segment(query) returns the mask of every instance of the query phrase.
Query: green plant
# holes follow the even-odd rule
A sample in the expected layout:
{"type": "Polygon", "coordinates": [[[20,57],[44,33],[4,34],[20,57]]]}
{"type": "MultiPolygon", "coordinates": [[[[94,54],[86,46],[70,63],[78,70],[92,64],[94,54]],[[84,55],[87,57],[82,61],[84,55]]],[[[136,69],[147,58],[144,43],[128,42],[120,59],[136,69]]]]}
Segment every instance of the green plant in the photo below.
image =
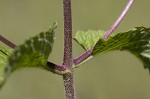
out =
{"type": "Polygon", "coordinates": [[[18,47],[2,36],[0,36],[0,40],[6,44],[7,45],[11,47],[11,48],[7,48],[0,46],[1,70],[1,80],[2,84],[1,85],[5,82],[7,78],[11,73],[12,72],[20,68],[27,67],[34,67],[39,68],[50,71],[63,76],[65,86],[66,94],[66,98],[69,99],[75,99],[75,93],[73,77],[74,68],[78,67],[81,63],[87,61],[87,59],[91,58],[100,53],[103,53],[108,51],[117,50],[126,50],[130,52],[139,58],[143,62],[144,66],[144,67],[149,69],[149,45],[150,35],[149,37],[150,28],[140,27],[138,27],[133,30],[126,32],[119,33],[116,35],[107,39],[119,24],[124,17],[131,6],[134,0],[129,0],[129,1],[126,7],[121,15],[118,19],[106,33],[103,31],[95,31],[91,30],[86,32],[82,31],[78,31],[74,39],[87,51],[82,55],[74,59],[72,57],[72,26],[71,5],[71,0],[63,0],[64,10],[64,60],[62,65],[58,65],[51,62],[47,62],[47,59],[52,50],[52,46],[54,41],[54,37],[56,26],[57,28],[57,23],[54,23],[50,26],[49,31],[41,33],[39,35],[32,38],[28,40],[23,44],[19,46],[18,47]],[[15,50],[11,49],[12,48],[15,48],[15,50]],[[7,62],[8,60],[8,64],[6,64],[7,62]],[[2,72],[5,71],[4,73],[2,72]]]}

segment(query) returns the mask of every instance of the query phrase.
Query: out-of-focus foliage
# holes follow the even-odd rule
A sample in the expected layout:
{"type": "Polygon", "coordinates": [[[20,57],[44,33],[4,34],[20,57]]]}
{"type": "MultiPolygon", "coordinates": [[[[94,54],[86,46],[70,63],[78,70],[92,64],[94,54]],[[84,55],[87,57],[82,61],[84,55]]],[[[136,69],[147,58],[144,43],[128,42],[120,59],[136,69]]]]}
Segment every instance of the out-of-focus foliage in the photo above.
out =
{"type": "Polygon", "coordinates": [[[5,46],[0,45],[0,87],[1,85],[2,84],[4,80],[5,72],[6,67],[8,58],[12,52],[13,49],[10,48],[5,46]]]}
{"type": "Polygon", "coordinates": [[[49,31],[40,33],[40,34],[34,37],[29,39],[30,40],[25,41],[25,43],[17,47],[12,54],[13,55],[8,54],[10,53],[9,50],[1,46],[0,47],[0,67],[1,65],[0,70],[1,70],[0,73],[1,74],[0,77],[4,80],[5,80],[4,75],[4,69],[6,74],[5,78],[6,77],[12,73],[10,72],[12,72],[21,68],[33,68],[31,67],[40,68],[45,70],[49,70],[49,68],[47,66],[47,60],[52,50],[52,47],[54,42],[54,38],[55,30],[57,26],[57,24],[56,23],[52,23],[54,24],[50,26],[49,31]],[[7,61],[8,59],[8,64],[5,63],[7,63],[6,59],[7,61]]]}

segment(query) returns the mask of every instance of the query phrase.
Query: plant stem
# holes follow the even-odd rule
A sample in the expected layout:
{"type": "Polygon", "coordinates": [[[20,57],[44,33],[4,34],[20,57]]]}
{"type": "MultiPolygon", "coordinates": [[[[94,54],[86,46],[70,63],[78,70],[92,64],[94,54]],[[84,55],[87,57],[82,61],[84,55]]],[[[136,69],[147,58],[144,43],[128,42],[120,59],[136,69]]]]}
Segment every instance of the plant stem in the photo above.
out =
{"type": "Polygon", "coordinates": [[[55,74],[56,71],[64,73],[70,72],[66,70],[68,69],[64,66],[57,65],[51,62],[47,61],[47,67],[51,69],[55,74]]]}
{"type": "Polygon", "coordinates": [[[12,42],[8,40],[4,37],[1,35],[0,36],[0,41],[1,41],[8,46],[14,49],[16,46],[16,45],[12,43],[12,42]]]}
{"type": "Polygon", "coordinates": [[[131,7],[134,1],[135,0],[129,0],[125,8],[122,12],[121,14],[115,22],[106,33],[103,38],[103,39],[107,39],[116,29],[121,22],[125,17],[127,13],[131,7]]]}
{"type": "Polygon", "coordinates": [[[71,5],[71,0],[63,0],[63,4],[64,18],[64,56],[63,65],[67,67],[68,71],[69,69],[71,73],[67,73],[69,74],[63,76],[65,89],[66,95],[66,99],[76,99],[75,94],[74,82],[73,75],[73,66],[72,51],[72,20],[71,5]]]}
{"type": "Polygon", "coordinates": [[[89,57],[92,53],[93,47],[87,51],[80,56],[74,59],[73,61],[76,67],[78,67],[76,65],[80,64],[80,63],[89,57]]]}

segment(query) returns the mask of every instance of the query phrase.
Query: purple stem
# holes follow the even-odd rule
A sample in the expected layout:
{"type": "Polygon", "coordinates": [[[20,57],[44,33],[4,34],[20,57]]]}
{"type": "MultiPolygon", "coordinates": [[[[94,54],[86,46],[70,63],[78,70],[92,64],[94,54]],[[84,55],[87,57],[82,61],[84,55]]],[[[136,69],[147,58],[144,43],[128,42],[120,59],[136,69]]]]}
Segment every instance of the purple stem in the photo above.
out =
{"type": "Polygon", "coordinates": [[[72,50],[72,19],[71,4],[71,0],[63,0],[63,4],[64,20],[64,55],[63,66],[64,64],[69,71],[70,69],[70,73],[67,73],[69,74],[63,76],[64,83],[66,95],[66,99],[76,99],[75,93],[74,80],[73,74],[74,76],[73,69],[74,71],[73,66],[72,50]]]}
{"type": "Polygon", "coordinates": [[[57,65],[51,62],[47,61],[47,66],[53,70],[54,70],[54,73],[56,69],[57,70],[61,72],[63,72],[67,70],[65,66],[63,66],[57,65]]]}
{"type": "Polygon", "coordinates": [[[63,8],[64,14],[64,55],[63,64],[67,66],[67,68],[71,70],[72,68],[72,20],[71,16],[72,18],[71,11],[71,0],[63,0],[63,6],[64,10],[63,8]]]}
{"type": "MultiPolygon", "coordinates": [[[[135,0],[129,0],[126,7],[125,8],[121,14],[115,22],[111,27],[106,33],[103,38],[106,39],[107,39],[118,26],[124,18],[132,5],[134,1],[135,0]]],[[[91,48],[91,49],[85,52],[85,53],[78,57],[73,60],[74,64],[76,65],[80,63],[91,55],[92,53],[93,48],[91,48]]],[[[1,35],[0,36],[0,41],[1,41],[7,45],[12,48],[15,48],[17,46],[5,38],[1,35]]],[[[54,68],[56,66],[57,69],[57,66],[59,67],[59,65],[56,65],[57,64],[54,65],[53,63],[49,62],[47,63],[49,64],[53,64],[53,67],[51,68],[54,68]]],[[[63,69],[60,69],[60,71],[63,71],[63,69]]],[[[49,65],[48,65],[49,67],[51,66],[49,65]]]]}
{"type": "MultiPolygon", "coordinates": [[[[107,39],[118,26],[124,18],[127,13],[132,5],[134,1],[135,0],[129,0],[126,7],[125,8],[121,14],[115,22],[111,27],[106,33],[103,38],[103,39],[107,39]]],[[[94,47],[92,47],[92,48],[84,53],[80,56],[74,59],[73,61],[75,65],[78,65],[79,64],[86,59],[92,54],[92,51],[94,47]]]]}
{"type": "Polygon", "coordinates": [[[1,35],[0,36],[0,41],[1,41],[5,44],[14,49],[16,46],[16,45],[11,42],[1,35]]]}
{"type": "Polygon", "coordinates": [[[131,7],[134,1],[135,0],[129,0],[126,7],[125,8],[121,14],[115,22],[106,33],[103,38],[103,39],[107,39],[116,29],[121,22],[125,17],[127,13],[131,7]]]}
{"type": "Polygon", "coordinates": [[[80,56],[74,59],[73,61],[75,65],[75,66],[79,64],[90,56],[92,52],[93,48],[90,49],[84,53],[80,56]]]}

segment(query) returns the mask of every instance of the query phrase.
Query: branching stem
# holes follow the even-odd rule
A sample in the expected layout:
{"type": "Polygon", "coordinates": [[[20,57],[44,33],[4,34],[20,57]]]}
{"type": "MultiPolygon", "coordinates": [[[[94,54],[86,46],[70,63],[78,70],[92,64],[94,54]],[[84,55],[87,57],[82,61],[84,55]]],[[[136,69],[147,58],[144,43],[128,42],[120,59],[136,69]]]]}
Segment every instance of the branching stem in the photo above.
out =
{"type": "MultiPolygon", "coordinates": [[[[64,58],[63,65],[61,66],[55,64],[50,62],[47,62],[48,67],[52,68],[52,69],[61,71],[65,71],[66,69],[70,71],[71,72],[63,76],[65,88],[66,94],[66,99],[76,99],[75,92],[73,76],[73,64],[76,65],[77,65],[86,59],[90,56],[92,55],[93,46],[90,50],[89,50],[85,52],[85,53],[78,57],[73,60],[72,55],[72,21],[71,4],[71,0],[63,0],[63,4],[64,18],[64,58]]],[[[111,27],[106,33],[103,38],[103,39],[107,39],[118,26],[124,18],[127,13],[132,5],[134,1],[135,0],[129,0],[127,5],[121,14],[115,22],[111,27]]],[[[2,36],[0,34],[0,41],[1,41],[7,45],[12,48],[14,48],[17,46],[2,36]]]]}
{"type": "MultiPolygon", "coordinates": [[[[135,0],[129,0],[126,7],[125,8],[121,14],[111,27],[106,33],[103,38],[106,39],[111,35],[114,30],[115,32],[115,30],[124,18],[131,7],[134,1],[135,0]]],[[[92,53],[93,48],[91,48],[91,49],[87,51],[80,56],[74,59],[73,61],[76,66],[78,64],[90,56],[92,53]]],[[[0,36],[0,41],[1,41],[7,45],[12,48],[15,48],[16,46],[16,45],[7,39],[5,38],[1,35],[0,36]]],[[[65,25],[64,29],[65,33],[67,32],[71,32],[72,34],[72,22],[71,18],[70,18],[70,22],[69,25],[66,25],[69,23],[65,23],[68,22],[64,20],[64,25],[65,25]],[[70,31],[66,28],[71,28],[70,31]],[[68,27],[69,26],[71,27],[68,27]]],[[[67,55],[67,53],[66,55],[67,51],[65,51],[64,56],[64,61],[67,59],[65,59],[67,55]]],[[[70,15],[70,16],[68,15],[70,14],[65,15],[69,17],[72,16],[71,15],[71,14],[70,15]]],[[[66,2],[70,1],[71,2],[70,0],[65,0],[67,1],[63,0],[66,2]]],[[[65,11],[65,10],[69,11],[69,10],[68,10],[64,8],[64,13],[65,11]]],[[[68,20],[67,19],[67,17],[66,19],[64,15],[64,19],[68,20]]],[[[71,37],[72,39],[72,35],[70,35],[71,37]]],[[[67,40],[65,40],[66,42],[67,44],[67,40]]],[[[71,9],[70,10],[70,12],[71,13],[71,9]]],[[[68,41],[71,42],[73,41],[68,41]]],[[[64,63],[65,65],[65,62],[64,63]]]]}

